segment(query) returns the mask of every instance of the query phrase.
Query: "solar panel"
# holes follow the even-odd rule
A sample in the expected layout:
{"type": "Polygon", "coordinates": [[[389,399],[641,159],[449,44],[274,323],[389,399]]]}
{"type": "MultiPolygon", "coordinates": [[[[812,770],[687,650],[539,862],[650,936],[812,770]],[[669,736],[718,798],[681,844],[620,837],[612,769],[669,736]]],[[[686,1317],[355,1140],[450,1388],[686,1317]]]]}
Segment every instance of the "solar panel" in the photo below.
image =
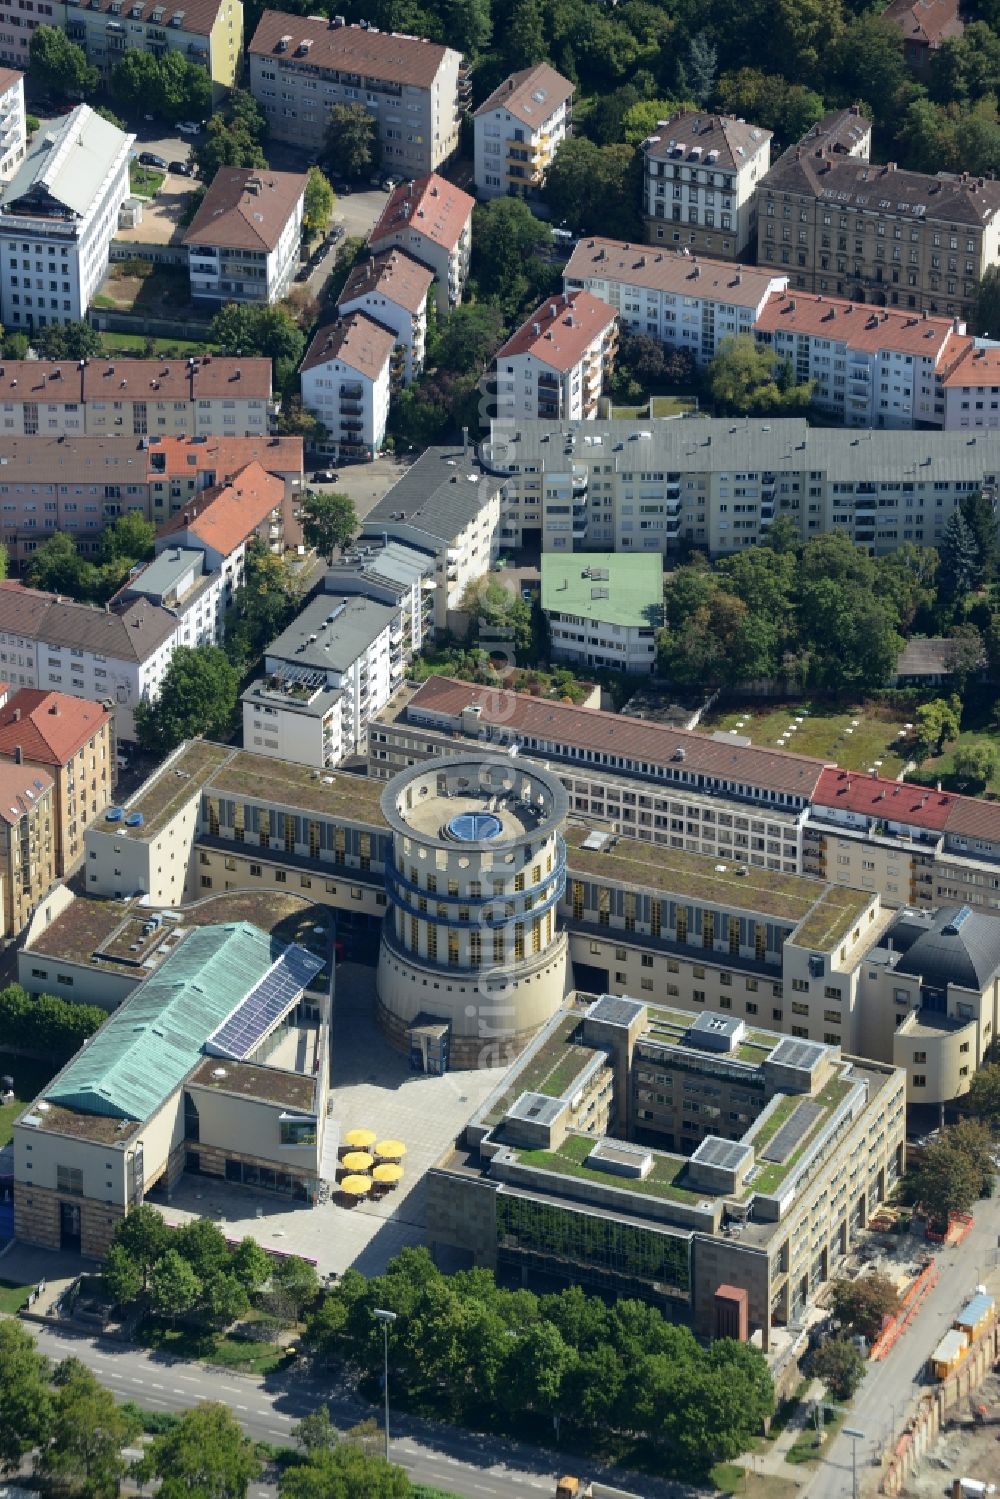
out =
{"type": "Polygon", "coordinates": [[[324,960],[298,945],[291,945],[205,1043],[208,1054],[226,1056],[236,1060],[244,1059],[256,1048],[267,1033],[284,1015],[310,981],[324,966],[324,960]]]}
{"type": "Polygon", "coordinates": [[[794,1150],[824,1112],[823,1105],[813,1102],[803,1101],[780,1128],[770,1142],[759,1153],[761,1158],[776,1163],[783,1163],[794,1150]]]}

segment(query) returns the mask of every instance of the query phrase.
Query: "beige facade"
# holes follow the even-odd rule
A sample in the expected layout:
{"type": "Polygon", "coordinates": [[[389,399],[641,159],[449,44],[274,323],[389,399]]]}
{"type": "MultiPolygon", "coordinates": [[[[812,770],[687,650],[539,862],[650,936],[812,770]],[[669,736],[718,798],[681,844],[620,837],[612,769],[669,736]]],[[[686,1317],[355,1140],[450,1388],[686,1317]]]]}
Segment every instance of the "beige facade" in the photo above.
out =
{"type": "Polygon", "coordinates": [[[729,116],[685,111],[658,123],[656,130],[642,145],[645,166],[643,207],[647,241],[688,252],[737,259],[755,242],[756,210],[755,190],[769,169],[772,132],[729,116]]]}
{"type": "Polygon", "coordinates": [[[128,4],[114,0],[91,0],[86,6],[78,0],[66,0],[53,6],[58,19],[48,23],[61,26],[71,40],[85,49],[89,61],[100,69],[105,78],[128,50],[143,50],[159,58],[172,50],[181,53],[186,61],[204,66],[212,79],[214,97],[218,102],[237,81],[242,64],[243,44],[243,0],[189,0],[186,9],[146,0],[128,4]]]}
{"type": "Polygon", "coordinates": [[[0,867],[2,934],[9,938],[15,937],[27,923],[39,902],[51,888],[55,879],[55,811],[52,776],[45,770],[35,769],[22,763],[0,765],[0,867]]]}

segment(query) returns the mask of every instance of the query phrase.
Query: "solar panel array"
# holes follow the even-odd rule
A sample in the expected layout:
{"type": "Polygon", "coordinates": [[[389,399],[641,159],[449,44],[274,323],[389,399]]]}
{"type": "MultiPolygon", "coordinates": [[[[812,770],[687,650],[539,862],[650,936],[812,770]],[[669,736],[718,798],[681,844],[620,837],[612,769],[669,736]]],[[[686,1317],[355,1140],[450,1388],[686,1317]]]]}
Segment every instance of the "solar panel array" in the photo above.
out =
{"type": "Polygon", "coordinates": [[[267,1033],[282,1017],[310,981],[324,966],[324,960],[298,945],[291,945],[248,994],[236,1009],[211,1036],[205,1045],[209,1054],[226,1056],[239,1061],[251,1054],[267,1033]]]}
{"type": "Polygon", "coordinates": [[[799,1040],[792,1038],[783,1038],[770,1054],[769,1060],[773,1063],[794,1068],[800,1068],[811,1071],[826,1049],[823,1043],[799,1040]]]}
{"type": "Polygon", "coordinates": [[[719,1137],[706,1137],[698,1146],[693,1157],[697,1162],[730,1170],[737,1170],[749,1151],[749,1147],[738,1141],[729,1141],[719,1137]]]}
{"type": "Polygon", "coordinates": [[[609,995],[603,995],[592,1007],[589,1013],[591,1019],[614,1025],[627,1026],[631,1024],[641,1006],[638,1002],[627,998],[609,995]]]}
{"type": "Polygon", "coordinates": [[[774,1137],[760,1152],[761,1158],[781,1165],[797,1147],[799,1143],[824,1113],[823,1105],[809,1101],[802,1101],[794,1111],[790,1117],[778,1130],[774,1137]]]}

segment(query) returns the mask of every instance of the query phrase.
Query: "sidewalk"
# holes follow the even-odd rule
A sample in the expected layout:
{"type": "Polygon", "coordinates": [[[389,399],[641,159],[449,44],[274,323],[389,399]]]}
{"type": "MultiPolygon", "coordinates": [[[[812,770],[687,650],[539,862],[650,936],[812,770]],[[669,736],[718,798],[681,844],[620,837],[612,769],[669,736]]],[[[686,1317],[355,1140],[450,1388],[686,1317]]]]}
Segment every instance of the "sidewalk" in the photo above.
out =
{"type": "Polygon", "coordinates": [[[795,1444],[806,1428],[812,1424],[811,1404],[823,1397],[824,1389],[822,1381],[813,1380],[784,1428],[773,1442],[761,1447],[755,1452],[743,1454],[735,1460],[736,1464],[757,1475],[780,1478],[801,1487],[805,1486],[812,1474],[808,1467],[788,1464],[785,1460],[786,1454],[795,1444]]]}

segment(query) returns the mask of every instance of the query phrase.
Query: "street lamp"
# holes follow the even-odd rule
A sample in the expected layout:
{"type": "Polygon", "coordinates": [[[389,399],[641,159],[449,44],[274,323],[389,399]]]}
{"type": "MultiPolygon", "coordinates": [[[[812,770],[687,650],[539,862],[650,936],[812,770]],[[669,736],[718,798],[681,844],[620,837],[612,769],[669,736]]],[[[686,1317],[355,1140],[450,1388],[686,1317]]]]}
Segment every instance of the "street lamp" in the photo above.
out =
{"type": "Polygon", "coordinates": [[[382,1325],[384,1340],[384,1412],[385,1456],[387,1463],[389,1460],[389,1397],[388,1374],[388,1338],[390,1325],[397,1320],[397,1314],[390,1310],[374,1308],[373,1315],[382,1325]]]}
{"type": "Polygon", "coordinates": [[[855,1428],[845,1427],[843,1429],[844,1435],[852,1439],[852,1499],[858,1499],[857,1468],[856,1464],[857,1442],[865,1439],[865,1433],[855,1428]]]}

